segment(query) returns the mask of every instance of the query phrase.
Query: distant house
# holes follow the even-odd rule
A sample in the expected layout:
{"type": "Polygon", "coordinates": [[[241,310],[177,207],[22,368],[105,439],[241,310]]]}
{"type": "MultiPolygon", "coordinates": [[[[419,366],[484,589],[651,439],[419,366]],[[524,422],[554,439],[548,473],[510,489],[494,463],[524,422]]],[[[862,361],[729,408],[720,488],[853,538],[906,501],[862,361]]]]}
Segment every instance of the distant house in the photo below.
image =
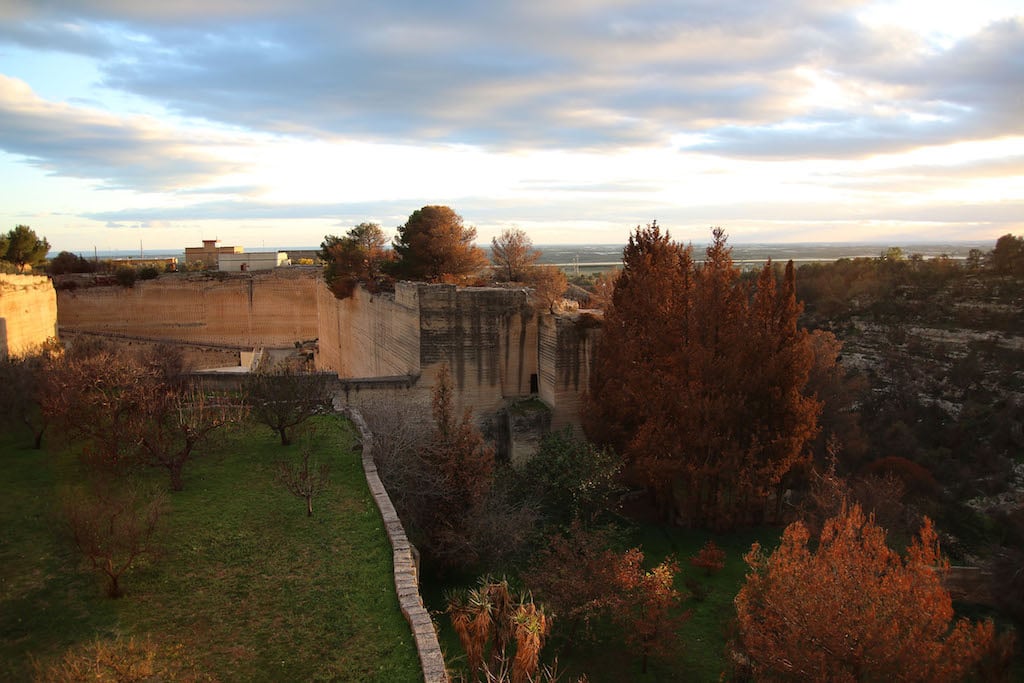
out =
{"type": "Polygon", "coordinates": [[[203,240],[203,247],[185,247],[185,260],[187,265],[196,262],[201,262],[208,269],[213,269],[218,268],[218,264],[219,256],[224,255],[244,254],[244,248],[235,246],[217,246],[218,240],[215,239],[211,240],[203,240]]]}
{"type": "Polygon", "coordinates": [[[261,270],[268,270],[278,267],[290,265],[288,252],[277,252],[233,253],[219,253],[217,266],[220,271],[239,272],[261,270]]]}

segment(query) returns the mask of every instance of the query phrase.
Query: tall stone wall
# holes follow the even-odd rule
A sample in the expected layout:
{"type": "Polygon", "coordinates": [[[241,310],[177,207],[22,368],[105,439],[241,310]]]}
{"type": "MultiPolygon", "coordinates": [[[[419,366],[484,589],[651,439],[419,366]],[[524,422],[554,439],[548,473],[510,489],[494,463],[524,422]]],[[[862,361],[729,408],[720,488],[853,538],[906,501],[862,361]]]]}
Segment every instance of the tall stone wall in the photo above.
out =
{"type": "Polygon", "coordinates": [[[551,428],[556,430],[568,425],[578,425],[583,396],[587,392],[595,347],[600,334],[600,320],[587,314],[543,316],[540,324],[538,353],[540,368],[539,396],[552,410],[551,428]]]}
{"type": "Polygon", "coordinates": [[[317,292],[323,285],[317,270],[294,268],[267,272],[211,276],[204,274],[166,274],[154,280],[139,281],[131,289],[118,286],[86,287],[59,291],[57,299],[58,324],[62,327],[83,332],[110,333],[143,338],[245,347],[290,347],[297,341],[316,339],[318,335],[317,292]]]}
{"type": "Polygon", "coordinates": [[[57,321],[58,313],[56,293],[50,280],[46,276],[0,274],[0,358],[25,354],[57,335],[57,321]]]}
{"type": "Polygon", "coordinates": [[[350,298],[337,300],[325,285],[317,289],[318,328],[319,348],[316,362],[318,369],[334,371],[342,378],[365,378],[399,376],[418,376],[420,372],[420,333],[417,289],[400,286],[395,293],[372,294],[358,287],[350,298]]]}
{"type": "Polygon", "coordinates": [[[424,383],[433,386],[438,370],[446,363],[450,368],[461,406],[471,407],[479,414],[494,412],[504,406],[506,399],[530,396],[531,376],[537,374],[536,344],[537,334],[536,316],[528,304],[526,291],[516,289],[494,288],[458,288],[453,285],[421,285],[417,285],[420,311],[420,365],[424,383]]]}
{"type": "MultiPolygon", "coordinates": [[[[416,386],[421,394],[434,386],[438,370],[446,363],[450,368],[460,407],[472,407],[478,416],[500,409],[506,399],[530,395],[532,375],[537,375],[536,351],[537,339],[536,319],[523,290],[496,288],[461,288],[451,285],[398,282],[394,294],[370,294],[359,287],[351,297],[339,301],[324,287],[319,294],[320,337],[317,367],[337,372],[343,380],[402,376],[417,378],[416,386]]],[[[377,391],[372,385],[355,385],[362,391],[377,391]]]]}

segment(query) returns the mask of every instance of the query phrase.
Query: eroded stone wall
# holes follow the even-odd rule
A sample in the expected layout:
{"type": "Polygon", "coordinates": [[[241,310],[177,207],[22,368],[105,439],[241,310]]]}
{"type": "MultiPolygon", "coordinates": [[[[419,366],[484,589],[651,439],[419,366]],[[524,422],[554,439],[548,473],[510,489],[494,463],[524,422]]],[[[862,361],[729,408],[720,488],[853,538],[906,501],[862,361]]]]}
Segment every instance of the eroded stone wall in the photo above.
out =
{"type": "Polygon", "coordinates": [[[28,275],[0,274],[0,357],[19,356],[28,353],[48,340],[57,336],[57,317],[58,313],[56,293],[50,280],[46,276],[28,275]]]}
{"type": "Polygon", "coordinates": [[[323,286],[317,269],[288,268],[267,272],[211,276],[206,274],[166,274],[154,280],[140,281],[130,288],[116,286],[86,287],[60,291],[57,298],[57,320],[61,327],[84,332],[110,333],[143,338],[245,347],[291,347],[297,341],[314,339],[318,335],[317,290],[323,286]]]}
{"type": "Polygon", "coordinates": [[[422,382],[433,387],[440,366],[449,365],[461,407],[471,407],[479,414],[492,413],[504,406],[506,399],[530,396],[531,376],[537,373],[536,341],[537,329],[536,316],[528,304],[526,291],[516,289],[492,288],[458,288],[453,285],[419,285],[418,292],[420,315],[420,361],[422,382]]]}
{"type": "Polygon", "coordinates": [[[600,334],[600,321],[586,314],[568,314],[552,316],[544,316],[541,320],[539,332],[540,398],[552,408],[551,428],[556,430],[568,425],[578,425],[583,396],[587,390],[595,346],[600,334]]]}
{"type": "MultiPolygon", "coordinates": [[[[531,391],[531,376],[536,375],[537,318],[528,306],[526,292],[518,289],[488,288],[458,288],[453,285],[438,285],[398,282],[394,294],[371,294],[360,288],[350,297],[339,301],[324,287],[319,293],[320,338],[317,367],[337,372],[343,380],[401,376],[413,378],[418,391],[429,393],[443,364],[449,365],[461,408],[470,407],[480,416],[500,409],[507,398],[527,397],[531,391]]],[[[369,385],[352,385],[360,391],[376,392],[379,388],[369,385]]]]}

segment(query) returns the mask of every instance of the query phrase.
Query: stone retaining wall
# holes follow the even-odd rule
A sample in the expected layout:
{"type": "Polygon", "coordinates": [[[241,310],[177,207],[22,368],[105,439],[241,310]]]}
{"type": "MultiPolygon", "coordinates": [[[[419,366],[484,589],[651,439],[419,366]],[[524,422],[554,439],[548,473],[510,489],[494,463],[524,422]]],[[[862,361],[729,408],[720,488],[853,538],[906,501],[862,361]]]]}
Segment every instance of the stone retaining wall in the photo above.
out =
{"type": "Polygon", "coordinates": [[[412,630],[426,683],[448,683],[449,679],[433,622],[422,601],[418,587],[417,568],[412,549],[396,511],[378,475],[372,452],[372,437],[363,418],[356,408],[339,407],[341,412],[350,418],[360,432],[362,444],[362,462],[368,485],[382,516],[387,534],[393,549],[395,585],[401,609],[412,630]]]}

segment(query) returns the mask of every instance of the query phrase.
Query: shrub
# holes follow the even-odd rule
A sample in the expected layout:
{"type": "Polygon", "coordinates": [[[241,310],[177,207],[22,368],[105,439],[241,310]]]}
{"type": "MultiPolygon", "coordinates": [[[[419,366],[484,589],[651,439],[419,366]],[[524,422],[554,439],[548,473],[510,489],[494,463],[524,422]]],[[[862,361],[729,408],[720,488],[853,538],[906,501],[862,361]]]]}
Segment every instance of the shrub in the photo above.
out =
{"type": "Polygon", "coordinates": [[[118,267],[114,276],[117,284],[127,288],[133,287],[138,275],[134,268],[124,267],[118,267]]]}
{"type": "Polygon", "coordinates": [[[143,280],[150,280],[155,279],[159,276],[160,272],[155,266],[145,266],[138,271],[138,279],[143,280]]]}
{"type": "Polygon", "coordinates": [[[709,540],[690,560],[691,565],[697,568],[704,569],[705,573],[709,576],[722,570],[724,567],[726,555],[725,551],[717,546],[713,540],[709,540]]]}

